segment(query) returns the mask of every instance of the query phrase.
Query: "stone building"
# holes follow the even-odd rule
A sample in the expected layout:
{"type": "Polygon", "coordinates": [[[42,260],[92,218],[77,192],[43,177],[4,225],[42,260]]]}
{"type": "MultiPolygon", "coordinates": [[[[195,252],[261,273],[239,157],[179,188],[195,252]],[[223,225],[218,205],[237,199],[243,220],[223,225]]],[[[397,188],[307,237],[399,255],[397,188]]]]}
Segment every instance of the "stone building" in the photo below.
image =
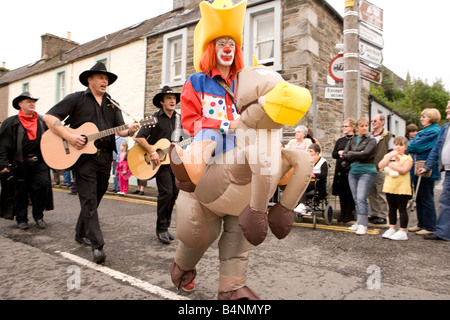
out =
{"type": "MultiPolygon", "coordinates": [[[[202,0],[174,0],[172,11],[123,29],[81,45],[68,39],[64,39],[48,34],[42,36],[42,55],[40,60],[23,67],[0,75],[0,121],[16,112],[11,105],[12,98],[29,89],[32,94],[41,98],[38,103],[38,112],[43,113],[69,93],[85,89],[78,81],[78,75],[100,61],[105,62],[109,70],[119,76],[117,82],[109,88],[109,92],[131,116],[125,115],[125,120],[139,119],[157,111],[152,102],[153,97],[166,84],[179,92],[188,76],[195,72],[193,65],[193,36],[195,27],[200,18],[198,5],[202,0]]],[[[289,82],[312,89],[315,84],[327,84],[332,80],[328,73],[329,62],[337,55],[336,44],[343,42],[343,18],[324,0],[248,0],[244,31],[244,44],[245,66],[253,65],[252,55],[257,56],[259,64],[270,66],[280,73],[289,82]]],[[[313,130],[315,137],[319,139],[326,154],[330,154],[336,140],[340,137],[343,109],[342,100],[324,99],[324,88],[318,87],[316,97],[316,109],[312,108],[300,122],[313,130]]],[[[361,114],[370,117],[369,83],[362,80],[361,114]]],[[[282,140],[286,143],[293,137],[293,127],[284,127],[282,140]]]]}

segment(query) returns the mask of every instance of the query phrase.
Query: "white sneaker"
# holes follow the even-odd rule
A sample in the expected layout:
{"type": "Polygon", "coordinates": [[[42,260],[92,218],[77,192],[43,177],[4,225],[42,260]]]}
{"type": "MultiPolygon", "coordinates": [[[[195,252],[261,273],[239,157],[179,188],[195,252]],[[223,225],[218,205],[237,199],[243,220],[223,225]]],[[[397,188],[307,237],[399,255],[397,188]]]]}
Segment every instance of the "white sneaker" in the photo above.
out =
{"type": "Polygon", "coordinates": [[[396,232],[396,233],[389,237],[389,239],[394,240],[408,240],[407,233],[404,231],[400,231],[400,230],[396,232]]]}
{"type": "Polygon", "coordinates": [[[396,233],[396,230],[394,229],[389,228],[386,232],[384,232],[382,236],[383,238],[387,238],[387,239],[391,237],[392,235],[396,233]]]}
{"type": "Polygon", "coordinates": [[[351,226],[349,228],[348,226],[348,230],[356,231],[358,229],[358,225],[356,223],[351,226]]]}
{"type": "Polygon", "coordinates": [[[294,207],[294,211],[301,214],[305,214],[306,212],[306,206],[302,203],[300,203],[295,209],[294,207]]]}
{"type": "Polygon", "coordinates": [[[359,235],[365,235],[367,230],[367,227],[362,225],[358,225],[358,227],[356,231],[356,234],[359,235]]]}

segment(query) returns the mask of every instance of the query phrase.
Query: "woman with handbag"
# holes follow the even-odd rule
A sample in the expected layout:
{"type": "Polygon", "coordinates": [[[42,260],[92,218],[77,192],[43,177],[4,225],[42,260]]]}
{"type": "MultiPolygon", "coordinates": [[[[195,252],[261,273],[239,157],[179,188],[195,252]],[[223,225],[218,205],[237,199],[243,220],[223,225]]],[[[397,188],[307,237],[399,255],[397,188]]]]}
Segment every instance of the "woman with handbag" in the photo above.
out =
{"type": "Polygon", "coordinates": [[[354,219],[353,211],[355,210],[355,204],[353,199],[348,181],[348,175],[350,168],[350,163],[343,161],[342,156],[344,150],[349,140],[351,140],[355,134],[356,128],[356,120],[352,118],[348,118],[343,122],[342,129],[344,136],[338,139],[335,144],[334,148],[332,152],[332,156],[336,161],[335,172],[332,187],[332,194],[339,196],[340,208],[340,214],[338,218],[338,222],[346,223],[354,219]]]}
{"type": "Polygon", "coordinates": [[[427,108],[422,111],[420,119],[423,129],[417,133],[413,139],[409,140],[407,152],[413,157],[414,164],[411,170],[411,179],[413,182],[414,188],[418,188],[416,200],[416,209],[418,225],[408,230],[421,235],[433,234],[435,230],[436,218],[436,211],[434,199],[434,191],[435,181],[442,179],[437,164],[432,168],[430,177],[421,176],[420,186],[418,183],[418,177],[415,173],[417,168],[424,163],[437,140],[440,130],[438,123],[441,119],[441,115],[438,109],[434,108],[427,108]]]}

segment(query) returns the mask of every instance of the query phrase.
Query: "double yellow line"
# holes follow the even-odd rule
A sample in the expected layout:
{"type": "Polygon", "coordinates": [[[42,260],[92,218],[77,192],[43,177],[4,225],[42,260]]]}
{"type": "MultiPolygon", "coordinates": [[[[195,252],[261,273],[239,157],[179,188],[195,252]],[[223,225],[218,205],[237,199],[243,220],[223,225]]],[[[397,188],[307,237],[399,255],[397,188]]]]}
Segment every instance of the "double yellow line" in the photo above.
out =
{"type": "MultiPolygon", "coordinates": [[[[323,229],[330,230],[347,232],[351,232],[355,233],[356,231],[348,229],[348,226],[336,226],[330,225],[316,224],[316,228],[319,229],[323,229]]],[[[314,227],[312,223],[295,223],[294,221],[293,225],[299,227],[305,227],[312,228],[314,227]]],[[[368,229],[367,230],[366,234],[373,235],[377,235],[380,233],[380,229],[368,229]]]]}

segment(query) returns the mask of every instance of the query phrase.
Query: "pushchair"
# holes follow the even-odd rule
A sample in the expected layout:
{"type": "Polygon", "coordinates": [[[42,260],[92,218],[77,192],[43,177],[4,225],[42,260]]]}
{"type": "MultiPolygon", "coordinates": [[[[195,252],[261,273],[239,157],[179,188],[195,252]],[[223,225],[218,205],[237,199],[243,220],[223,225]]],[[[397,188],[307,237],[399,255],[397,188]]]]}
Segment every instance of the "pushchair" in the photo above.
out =
{"type": "MultiPolygon", "coordinates": [[[[315,230],[317,222],[320,216],[324,218],[326,224],[331,225],[333,221],[333,209],[329,202],[328,195],[328,190],[327,179],[317,179],[312,176],[310,184],[305,192],[305,202],[306,212],[301,213],[294,211],[294,222],[300,223],[303,219],[303,217],[308,216],[312,218],[313,226],[315,230]]],[[[328,164],[328,169],[330,168],[330,164],[328,164]]]]}

